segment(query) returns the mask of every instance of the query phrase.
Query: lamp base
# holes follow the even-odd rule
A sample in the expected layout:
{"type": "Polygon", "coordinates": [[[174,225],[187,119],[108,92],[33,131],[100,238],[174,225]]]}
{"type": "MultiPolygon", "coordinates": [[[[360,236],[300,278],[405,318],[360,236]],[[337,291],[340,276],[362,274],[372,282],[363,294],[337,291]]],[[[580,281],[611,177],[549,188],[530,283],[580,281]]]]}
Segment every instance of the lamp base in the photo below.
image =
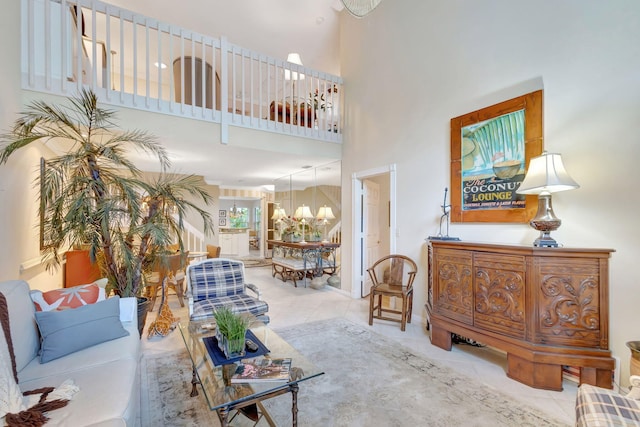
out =
{"type": "Polygon", "coordinates": [[[536,247],[557,247],[559,246],[556,240],[551,237],[550,236],[550,232],[545,232],[543,231],[538,238],[534,241],[533,246],[536,247]]]}
{"type": "Polygon", "coordinates": [[[538,211],[535,217],[530,222],[531,227],[541,232],[540,235],[534,242],[533,247],[557,247],[559,246],[555,239],[551,238],[550,232],[558,229],[561,224],[561,220],[555,216],[552,206],[551,194],[540,194],[538,197],[538,211]]]}

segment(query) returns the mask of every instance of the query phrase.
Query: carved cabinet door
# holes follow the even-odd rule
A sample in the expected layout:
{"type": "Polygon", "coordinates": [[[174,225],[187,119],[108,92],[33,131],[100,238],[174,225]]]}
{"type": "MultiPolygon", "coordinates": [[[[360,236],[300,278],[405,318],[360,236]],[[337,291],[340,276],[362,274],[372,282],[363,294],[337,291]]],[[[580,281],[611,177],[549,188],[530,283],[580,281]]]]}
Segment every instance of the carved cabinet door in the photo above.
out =
{"type": "Polygon", "coordinates": [[[473,256],[471,251],[465,251],[442,249],[436,249],[433,255],[433,260],[435,272],[433,279],[433,309],[435,313],[472,325],[473,323],[472,264],[473,256]]]}
{"type": "Polygon", "coordinates": [[[525,306],[526,296],[525,282],[526,274],[526,264],[524,256],[518,256],[497,254],[475,253],[474,264],[474,293],[475,297],[474,326],[521,339],[525,338],[526,322],[525,306]]]}
{"type": "Polygon", "coordinates": [[[608,294],[600,289],[602,268],[598,258],[586,258],[580,259],[555,257],[535,258],[534,267],[534,280],[538,317],[535,329],[535,340],[540,343],[548,344],[608,348],[607,327],[606,320],[609,314],[603,313],[609,301],[601,301],[599,296],[608,294]]]}

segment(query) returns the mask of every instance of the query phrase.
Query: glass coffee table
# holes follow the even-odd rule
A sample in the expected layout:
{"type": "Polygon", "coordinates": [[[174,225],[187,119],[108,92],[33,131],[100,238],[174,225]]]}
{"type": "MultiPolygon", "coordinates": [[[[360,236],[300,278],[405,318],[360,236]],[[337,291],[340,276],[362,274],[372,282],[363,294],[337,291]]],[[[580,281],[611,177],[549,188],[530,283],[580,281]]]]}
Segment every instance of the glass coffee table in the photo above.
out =
{"type": "Polygon", "coordinates": [[[215,324],[215,320],[192,321],[187,324],[181,322],[178,326],[192,362],[193,373],[191,397],[198,396],[198,383],[204,393],[209,408],[216,411],[223,427],[228,426],[230,413],[238,410],[253,419],[262,416],[271,427],[276,425],[261,403],[264,400],[287,393],[292,393],[292,410],[293,426],[297,426],[297,395],[299,383],[324,374],[309,361],[273,331],[258,321],[251,330],[257,339],[269,349],[268,358],[292,358],[290,380],[241,383],[231,383],[229,379],[237,367],[234,363],[215,366],[202,338],[215,336],[215,326],[211,329],[211,324],[215,324]]]}

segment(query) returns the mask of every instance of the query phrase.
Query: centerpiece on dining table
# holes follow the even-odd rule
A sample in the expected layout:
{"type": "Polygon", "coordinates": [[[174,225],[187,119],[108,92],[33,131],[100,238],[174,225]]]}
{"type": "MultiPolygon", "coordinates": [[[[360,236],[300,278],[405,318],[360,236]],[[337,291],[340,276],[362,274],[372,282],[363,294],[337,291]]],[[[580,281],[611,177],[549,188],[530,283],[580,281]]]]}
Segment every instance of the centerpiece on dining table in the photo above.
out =
{"type": "Polygon", "coordinates": [[[295,217],[286,217],[281,220],[283,225],[281,231],[282,241],[289,242],[300,242],[304,240],[311,242],[317,242],[322,240],[322,231],[320,227],[321,222],[312,217],[310,219],[303,221],[295,217]]]}

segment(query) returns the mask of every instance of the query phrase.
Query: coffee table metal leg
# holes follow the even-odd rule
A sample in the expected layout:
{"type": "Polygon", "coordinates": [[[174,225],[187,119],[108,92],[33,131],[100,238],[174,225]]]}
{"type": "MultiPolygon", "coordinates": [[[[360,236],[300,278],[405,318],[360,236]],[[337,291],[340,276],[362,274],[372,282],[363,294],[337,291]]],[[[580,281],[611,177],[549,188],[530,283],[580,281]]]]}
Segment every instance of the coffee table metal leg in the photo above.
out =
{"type": "Polygon", "coordinates": [[[198,378],[195,366],[193,366],[192,371],[192,379],[191,384],[192,382],[192,390],[190,396],[191,397],[199,396],[198,395],[197,384],[201,384],[198,378]]]}
{"type": "Polygon", "coordinates": [[[297,427],[297,416],[298,412],[297,403],[297,395],[299,387],[297,382],[295,383],[290,385],[290,389],[292,394],[292,425],[293,427],[297,427]]]}
{"type": "Polygon", "coordinates": [[[222,407],[217,410],[218,412],[218,416],[221,423],[221,427],[227,427],[228,425],[229,408],[227,407],[222,407]]]}
{"type": "Polygon", "coordinates": [[[257,402],[257,404],[260,409],[262,416],[266,421],[270,427],[277,427],[277,425],[271,417],[270,415],[264,407],[261,402],[257,402]]]}

